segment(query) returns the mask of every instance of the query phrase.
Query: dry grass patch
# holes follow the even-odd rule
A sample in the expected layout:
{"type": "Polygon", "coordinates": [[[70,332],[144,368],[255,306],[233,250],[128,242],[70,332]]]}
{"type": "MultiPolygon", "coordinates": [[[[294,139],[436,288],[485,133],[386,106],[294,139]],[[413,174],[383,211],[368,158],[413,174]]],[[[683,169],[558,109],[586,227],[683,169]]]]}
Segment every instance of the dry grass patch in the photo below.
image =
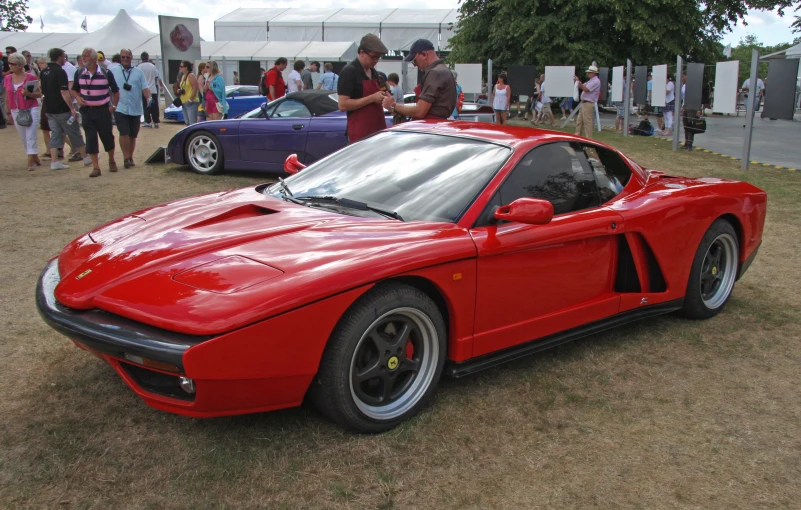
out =
{"type": "MultiPolygon", "coordinates": [[[[105,365],[47,327],[35,313],[33,295],[36,279],[46,260],[73,238],[103,222],[143,207],[182,197],[261,182],[266,178],[241,175],[202,177],[176,167],[140,167],[89,181],[83,169],[64,173],[26,172],[13,157],[0,161],[2,253],[0,311],[4,325],[0,345],[0,506],[11,508],[409,508],[672,507],[721,508],[794,507],[801,498],[801,402],[798,391],[801,302],[795,259],[799,251],[801,176],[772,168],[741,172],[737,163],[704,153],[674,154],[664,141],[601,134],[599,138],[620,148],[644,165],[677,174],[745,179],[767,190],[770,203],[764,241],[759,257],[737,287],[725,311],[715,319],[695,323],[668,316],[633,324],[465,379],[443,381],[427,411],[397,429],[379,436],[353,436],[326,422],[310,407],[243,417],[193,421],[150,409],[105,365]]],[[[140,154],[153,149],[167,133],[143,131],[140,154]]],[[[14,130],[0,131],[2,147],[19,148],[14,130]]]]}

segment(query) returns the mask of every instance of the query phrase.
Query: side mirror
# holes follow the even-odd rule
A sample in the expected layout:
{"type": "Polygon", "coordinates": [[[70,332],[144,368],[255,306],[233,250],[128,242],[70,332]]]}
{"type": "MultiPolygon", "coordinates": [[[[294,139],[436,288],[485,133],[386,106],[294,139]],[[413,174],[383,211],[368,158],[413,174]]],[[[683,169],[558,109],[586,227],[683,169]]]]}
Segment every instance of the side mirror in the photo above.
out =
{"type": "Polygon", "coordinates": [[[234,98],[241,96],[239,91],[235,91],[231,93],[231,97],[234,98]]]}
{"type": "Polygon", "coordinates": [[[298,160],[297,154],[292,154],[285,160],[284,167],[284,171],[290,174],[296,174],[307,166],[301,164],[298,160]]]}
{"type": "Polygon", "coordinates": [[[267,108],[268,104],[265,102],[266,103],[261,103],[260,108],[259,106],[260,110],[264,113],[264,117],[269,119],[269,115],[267,113],[267,108]]]}
{"type": "Polygon", "coordinates": [[[539,225],[543,225],[548,223],[552,220],[554,212],[553,205],[548,200],[529,198],[520,198],[505,206],[500,207],[494,212],[493,216],[496,220],[511,221],[528,224],[539,225]]]}

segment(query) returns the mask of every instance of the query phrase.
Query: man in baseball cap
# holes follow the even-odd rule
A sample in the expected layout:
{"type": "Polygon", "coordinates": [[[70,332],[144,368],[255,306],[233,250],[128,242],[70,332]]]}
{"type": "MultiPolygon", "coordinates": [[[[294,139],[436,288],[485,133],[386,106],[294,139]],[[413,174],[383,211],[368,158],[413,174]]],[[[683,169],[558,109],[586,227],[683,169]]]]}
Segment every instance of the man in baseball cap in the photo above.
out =
{"type": "Polygon", "coordinates": [[[592,139],[593,125],[593,118],[595,111],[596,104],[599,98],[601,84],[598,75],[598,68],[594,65],[590,65],[586,71],[589,78],[587,82],[581,83],[578,76],[574,76],[574,80],[582,91],[581,99],[577,119],[575,134],[581,136],[583,129],[585,138],[592,139]]]}
{"type": "Polygon", "coordinates": [[[417,39],[412,45],[409,53],[404,60],[408,62],[414,62],[417,55],[422,52],[429,51],[434,51],[434,46],[432,42],[426,39],[417,39]]]}
{"type": "Polygon", "coordinates": [[[350,143],[355,142],[387,127],[383,109],[381,105],[385,92],[381,91],[375,66],[383,55],[389,51],[376,34],[367,34],[360,41],[357,58],[345,66],[340,74],[337,87],[339,110],[347,112],[347,135],[350,143]]]}
{"type": "Polygon", "coordinates": [[[418,39],[412,44],[409,54],[404,58],[408,62],[412,62],[416,67],[424,72],[420,85],[417,101],[415,105],[396,104],[391,95],[384,98],[383,106],[392,113],[396,112],[408,117],[419,119],[430,119],[445,120],[451,116],[456,106],[457,100],[456,82],[453,75],[449,69],[437,55],[430,40],[418,39]]]}

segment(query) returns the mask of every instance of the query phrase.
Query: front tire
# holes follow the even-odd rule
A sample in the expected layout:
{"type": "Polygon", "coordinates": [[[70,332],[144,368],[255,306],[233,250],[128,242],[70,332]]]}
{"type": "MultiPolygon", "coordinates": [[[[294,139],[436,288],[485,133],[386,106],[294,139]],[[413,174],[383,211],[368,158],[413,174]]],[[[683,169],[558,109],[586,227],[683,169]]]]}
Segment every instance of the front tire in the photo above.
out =
{"type": "Polygon", "coordinates": [[[694,259],[686,292],[682,314],[688,318],[697,319],[705,319],[713,317],[723,309],[733,290],[739,266],[739,245],[737,235],[732,225],[727,220],[717,219],[705,234],[699,246],[694,259]]]}
{"type": "Polygon", "coordinates": [[[213,175],[218,173],[223,170],[224,164],[224,157],[221,145],[217,137],[206,131],[199,131],[192,134],[186,142],[186,160],[190,166],[195,172],[206,175],[213,175]]]}
{"type": "Polygon", "coordinates": [[[447,340],[445,323],[438,308],[429,296],[415,287],[394,283],[377,285],[359,299],[343,316],[330,338],[310,392],[311,401],[328,418],[354,431],[366,433],[383,432],[414,416],[425,404],[432,394],[441,375],[445,361],[447,340]]]}

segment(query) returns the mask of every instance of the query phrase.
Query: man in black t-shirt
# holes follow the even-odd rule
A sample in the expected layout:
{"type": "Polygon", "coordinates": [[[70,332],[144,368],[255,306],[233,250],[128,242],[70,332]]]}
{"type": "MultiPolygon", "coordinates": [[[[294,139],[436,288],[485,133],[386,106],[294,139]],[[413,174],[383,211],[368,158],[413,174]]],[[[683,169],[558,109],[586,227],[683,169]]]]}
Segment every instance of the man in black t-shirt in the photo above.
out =
{"type": "Polygon", "coordinates": [[[51,155],[51,170],[68,169],[69,166],[58,160],[58,150],[63,147],[65,133],[69,138],[73,149],[80,152],[85,166],[91,165],[91,161],[87,156],[85,150],[85,143],[77,121],[69,88],[69,79],[62,66],[66,60],[66,55],[64,51],[58,48],[52,48],[49,53],[51,63],[41,72],[40,81],[44,98],[45,111],[51,131],[50,142],[49,146],[51,155]]]}
{"type": "Polygon", "coordinates": [[[347,135],[350,143],[355,142],[387,127],[384,111],[381,104],[386,93],[381,91],[378,82],[378,75],[374,68],[382,56],[389,51],[375,34],[367,34],[361,40],[358,50],[358,57],[344,67],[339,77],[337,87],[339,110],[347,112],[347,135]]]}

